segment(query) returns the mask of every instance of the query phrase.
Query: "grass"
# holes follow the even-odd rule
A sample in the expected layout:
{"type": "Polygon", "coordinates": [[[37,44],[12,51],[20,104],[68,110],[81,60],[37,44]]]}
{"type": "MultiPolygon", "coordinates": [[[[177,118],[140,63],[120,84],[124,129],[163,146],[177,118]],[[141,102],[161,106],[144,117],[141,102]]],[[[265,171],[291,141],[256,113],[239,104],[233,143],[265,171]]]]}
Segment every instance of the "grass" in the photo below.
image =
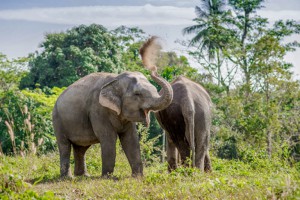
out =
{"type": "Polygon", "coordinates": [[[12,157],[5,156],[0,158],[0,199],[109,199],[300,199],[300,176],[299,167],[291,167],[281,162],[265,160],[258,160],[248,163],[240,161],[228,160],[224,160],[212,157],[213,172],[206,174],[194,169],[179,168],[175,171],[171,173],[167,173],[167,167],[166,163],[155,163],[144,168],[144,178],[131,178],[131,171],[128,163],[123,153],[119,149],[114,175],[120,180],[109,180],[100,178],[101,172],[101,164],[100,151],[97,145],[87,151],[87,166],[91,177],[78,177],[71,180],[61,180],[59,177],[59,159],[58,152],[50,153],[42,156],[12,157]]]}

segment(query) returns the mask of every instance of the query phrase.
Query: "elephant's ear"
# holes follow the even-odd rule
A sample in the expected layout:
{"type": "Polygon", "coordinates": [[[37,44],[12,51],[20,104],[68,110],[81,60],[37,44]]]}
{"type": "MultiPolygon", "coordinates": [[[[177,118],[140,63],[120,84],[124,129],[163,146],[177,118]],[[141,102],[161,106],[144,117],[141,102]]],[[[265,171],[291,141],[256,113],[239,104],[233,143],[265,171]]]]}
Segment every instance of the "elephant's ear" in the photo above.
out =
{"type": "Polygon", "coordinates": [[[117,88],[118,88],[117,84],[118,80],[117,81],[116,79],[112,81],[103,86],[100,93],[99,98],[99,103],[103,106],[115,111],[118,115],[121,113],[121,100],[118,94],[118,92],[117,88]]]}

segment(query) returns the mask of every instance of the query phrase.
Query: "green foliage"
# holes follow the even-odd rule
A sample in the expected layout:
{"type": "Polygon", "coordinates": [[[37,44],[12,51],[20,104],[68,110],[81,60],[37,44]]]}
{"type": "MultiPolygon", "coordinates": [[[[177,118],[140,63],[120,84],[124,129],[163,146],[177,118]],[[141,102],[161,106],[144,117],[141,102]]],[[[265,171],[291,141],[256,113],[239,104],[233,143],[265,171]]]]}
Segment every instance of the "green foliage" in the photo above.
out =
{"type": "Polygon", "coordinates": [[[5,158],[1,158],[0,171],[0,199],[6,200],[13,199],[21,199],[19,200],[26,199],[35,199],[39,200],[56,199],[60,199],[56,197],[55,196],[54,192],[48,191],[45,192],[41,195],[34,191],[29,183],[26,183],[20,175],[15,172],[12,172],[8,165],[3,165],[7,163],[5,158]]]}
{"type": "Polygon", "coordinates": [[[131,71],[138,71],[144,74],[148,74],[149,72],[143,67],[141,59],[139,57],[139,49],[142,43],[140,40],[139,42],[137,42],[132,44],[128,44],[127,48],[126,46],[126,51],[123,52],[122,57],[122,62],[124,65],[126,70],[131,71]]]}
{"type": "Polygon", "coordinates": [[[198,169],[184,168],[179,168],[171,173],[167,173],[167,167],[166,163],[161,164],[156,162],[144,168],[144,178],[130,178],[130,169],[126,157],[122,151],[118,151],[115,173],[119,179],[118,181],[103,179],[100,178],[101,170],[101,162],[99,149],[94,146],[87,153],[87,168],[92,177],[87,178],[83,177],[77,177],[71,180],[63,180],[59,179],[59,158],[58,153],[52,153],[39,157],[32,155],[25,158],[17,157],[0,157],[0,184],[5,183],[14,194],[7,192],[0,189],[0,195],[13,198],[16,194],[18,198],[25,193],[26,199],[31,198],[37,198],[35,195],[45,199],[53,199],[57,198],[68,199],[177,199],[248,199],[250,195],[254,199],[296,199],[300,195],[299,190],[300,182],[298,169],[278,160],[271,161],[265,157],[266,153],[255,151],[249,151],[243,156],[243,160],[226,160],[217,158],[212,155],[212,161],[213,171],[210,173],[201,173],[198,169]],[[29,181],[32,185],[28,184],[29,181]]]}
{"type": "Polygon", "coordinates": [[[224,159],[236,159],[238,158],[238,154],[237,141],[234,136],[231,136],[231,137],[225,139],[223,142],[222,146],[219,147],[217,151],[217,156],[224,159]]]}
{"type": "Polygon", "coordinates": [[[32,91],[25,90],[23,91],[17,91],[9,90],[1,94],[0,123],[0,139],[3,152],[7,154],[11,153],[24,155],[26,153],[42,153],[54,149],[55,145],[55,138],[53,134],[52,120],[51,115],[54,104],[58,96],[64,89],[54,88],[50,91],[53,95],[47,95],[39,89],[32,91]]]}
{"type": "MultiPolygon", "coordinates": [[[[109,32],[104,27],[97,25],[75,27],[64,33],[47,34],[42,44],[43,51],[30,56],[29,60],[25,58],[9,61],[5,55],[0,54],[0,139],[2,150],[0,147],[0,198],[7,199],[52,199],[57,197],[69,199],[245,199],[250,197],[254,199],[295,199],[299,196],[300,142],[299,138],[300,126],[300,81],[294,81],[290,69],[292,65],[284,61],[285,54],[299,47],[298,42],[284,43],[286,37],[300,32],[300,24],[292,20],[280,20],[269,26],[268,20],[252,14],[262,7],[263,0],[252,1],[230,0],[227,12],[223,10],[224,0],[202,0],[206,7],[196,7],[197,18],[193,21],[197,24],[186,29],[186,33],[197,33],[190,44],[197,50],[189,53],[201,64],[208,74],[202,74],[196,69],[191,67],[186,57],[177,55],[173,52],[162,52],[157,63],[159,73],[170,82],[181,74],[202,85],[210,92],[214,105],[214,110],[211,143],[211,151],[213,172],[205,175],[196,169],[179,168],[168,175],[166,163],[158,164],[161,144],[160,137],[162,131],[152,113],[150,128],[138,125],[143,162],[145,166],[145,177],[141,179],[130,179],[130,166],[119,145],[115,174],[119,181],[85,178],[58,181],[59,173],[59,162],[58,153],[42,155],[54,148],[55,139],[51,122],[51,112],[57,97],[65,89],[52,86],[67,86],[86,74],[98,71],[119,72],[123,70],[140,71],[152,82],[148,71],[143,68],[139,55],[139,47],[145,39],[145,33],[137,27],[129,28],[123,26],[109,32]],[[7,154],[20,154],[25,158],[1,156],[3,152],[7,154]],[[21,88],[28,87],[35,90],[18,90],[21,81],[21,88]],[[24,67],[29,62],[30,73],[26,72],[24,67]],[[37,152],[41,157],[33,156],[37,152]],[[34,184],[30,186],[24,180],[34,184]]],[[[87,156],[87,168],[92,176],[99,176],[101,169],[101,158],[98,150],[92,147],[87,156]]],[[[71,166],[75,165],[72,158],[71,166]]]]}
{"type": "MultiPolygon", "coordinates": [[[[132,27],[120,26],[110,32],[113,34],[114,34],[125,51],[131,46],[135,44],[140,44],[141,41],[145,41],[147,38],[146,34],[143,30],[138,27],[132,27]]],[[[139,55],[139,51],[138,53],[139,47],[135,53],[137,57],[139,55]]]]}
{"type": "Polygon", "coordinates": [[[142,60],[140,59],[139,50],[142,44],[147,38],[145,32],[141,29],[137,27],[132,27],[120,26],[112,31],[112,32],[116,37],[122,49],[122,54],[121,61],[127,71],[138,71],[146,75],[150,75],[149,74],[148,70],[145,69],[142,64],[142,60]]]}
{"type": "Polygon", "coordinates": [[[197,50],[190,52],[218,84],[207,84],[207,89],[212,93],[212,99],[216,106],[213,122],[215,130],[220,130],[221,135],[223,130],[229,130],[228,138],[215,136],[218,155],[224,157],[240,157],[231,155],[239,145],[246,141],[252,145],[254,149],[265,149],[270,157],[274,156],[285,157],[287,150],[283,150],[282,146],[288,145],[288,149],[293,149],[300,142],[291,142],[291,138],[297,137],[300,128],[291,124],[287,129],[287,119],[295,124],[299,124],[294,114],[299,112],[297,106],[287,112],[286,108],[289,108],[289,104],[298,105],[299,97],[299,82],[292,81],[290,69],[292,65],[284,61],[284,56],[289,52],[295,50],[299,45],[298,41],[285,43],[284,39],[291,35],[300,33],[300,24],[291,19],[286,21],[280,20],[269,26],[268,19],[255,15],[256,11],[263,7],[263,0],[250,1],[236,0],[228,0],[227,11],[223,9],[225,2],[221,0],[208,1],[202,0],[200,7],[196,7],[197,18],[193,21],[197,24],[186,28],[183,32],[196,34],[189,43],[197,50]],[[227,139],[233,136],[240,135],[234,144],[227,139]],[[293,91],[289,90],[288,87],[293,87],[293,91]],[[236,78],[240,81],[233,82],[236,78]],[[288,97],[290,92],[293,97],[288,97]],[[238,77],[241,73],[243,77],[238,77]]]}
{"type": "Polygon", "coordinates": [[[19,83],[22,77],[24,77],[26,75],[26,71],[24,70],[27,60],[27,58],[21,58],[13,60],[8,60],[8,59],[4,54],[0,53],[0,92],[15,88],[19,86],[19,83]]]}
{"type": "Polygon", "coordinates": [[[56,101],[59,96],[66,88],[62,88],[54,87],[52,89],[46,88],[40,89],[38,88],[34,90],[27,90],[29,89],[22,90],[22,93],[27,97],[32,99],[39,105],[40,105],[36,110],[37,113],[45,117],[50,119],[52,115],[48,115],[51,113],[56,101]]]}
{"type": "Polygon", "coordinates": [[[189,42],[188,46],[197,50],[189,50],[189,54],[197,60],[210,75],[213,78],[217,81],[218,85],[224,87],[228,91],[232,83],[233,78],[236,74],[237,71],[235,67],[229,69],[227,66],[225,69],[224,65],[227,65],[225,56],[223,51],[227,48],[235,35],[235,30],[228,28],[228,24],[232,24],[232,12],[225,9],[227,3],[223,0],[202,0],[199,6],[195,6],[195,12],[198,17],[192,20],[197,24],[182,29],[184,34],[196,34],[189,42]]]}
{"type": "Polygon", "coordinates": [[[138,123],[137,126],[137,131],[140,137],[141,154],[142,158],[143,164],[147,166],[148,165],[152,163],[160,161],[159,160],[159,158],[157,154],[153,154],[160,152],[160,149],[156,145],[161,135],[158,135],[152,138],[150,138],[150,134],[148,134],[148,130],[150,130],[142,125],[143,124],[138,123]]]}
{"type": "Polygon", "coordinates": [[[45,39],[40,46],[44,49],[42,51],[31,56],[29,63],[30,73],[21,80],[21,88],[36,88],[38,83],[42,87],[48,86],[49,88],[56,86],[60,87],[67,86],[84,76],[93,72],[98,72],[102,71],[109,72],[119,72],[123,70],[120,60],[120,47],[117,42],[117,40],[107,29],[100,25],[93,24],[88,26],[82,25],[73,28],[67,31],[68,32],[46,34],[45,39]]]}

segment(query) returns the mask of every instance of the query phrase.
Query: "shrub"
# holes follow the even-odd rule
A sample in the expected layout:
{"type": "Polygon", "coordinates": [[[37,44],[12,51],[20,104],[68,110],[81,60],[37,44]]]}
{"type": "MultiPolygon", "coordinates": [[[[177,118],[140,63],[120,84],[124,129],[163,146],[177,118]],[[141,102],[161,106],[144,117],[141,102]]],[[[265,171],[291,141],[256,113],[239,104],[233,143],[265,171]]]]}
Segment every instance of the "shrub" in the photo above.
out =
{"type": "Polygon", "coordinates": [[[2,101],[1,100],[0,117],[0,140],[3,153],[8,154],[19,154],[23,155],[27,153],[33,153],[46,152],[55,148],[55,138],[53,134],[52,121],[51,115],[53,106],[57,96],[61,93],[62,89],[55,88],[51,90],[53,95],[47,95],[40,90],[30,91],[9,90],[0,94],[2,101]]]}

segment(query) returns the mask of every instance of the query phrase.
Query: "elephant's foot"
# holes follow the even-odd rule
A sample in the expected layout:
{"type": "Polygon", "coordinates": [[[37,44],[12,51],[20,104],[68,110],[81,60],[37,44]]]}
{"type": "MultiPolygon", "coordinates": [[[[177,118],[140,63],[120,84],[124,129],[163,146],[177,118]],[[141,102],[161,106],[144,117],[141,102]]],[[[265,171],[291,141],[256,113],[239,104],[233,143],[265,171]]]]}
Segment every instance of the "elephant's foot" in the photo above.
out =
{"type": "Polygon", "coordinates": [[[86,171],[85,173],[75,173],[75,176],[88,177],[90,177],[90,173],[89,175],[86,171]]]}
{"type": "Polygon", "coordinates": [[[132,177],[136,178],[141,177],[143,177],[143,166],[141,161],[139,162],[137,163],[139,164],[134,164],[132,167],[132,177]]]}
{"type": "Polygon", "coordinates": [[[73,180],[74,178],[75,177],[71,175],[73,174],[68,174],[66,175],[62,175],[60,176],[60,180],[73,180]]]}
{"type": "Polygon", "coordinates": [[[73,179],[74,178],[72,174],[70,168],[69,170],[69,166],[67,167],[62,169],[61,168],[60,177],[62,179],[73,179]],[[67,170],[65,169],[67,168],[67,170]]]}
{"type": "Polygon", "coordinates": [[[107,179],[117,181],[120,179],[118,177],[114,176],[111,174],[104,174],[106,175],[102,175],[101,178],[103,179],[107,179]]]}
{"type": "Polygon", "coordinates": [[[177,169],[177,167],[178,167],[176,162],[175,161],[173,162],[168,162],[168,171],[169,173],[177,169]]]}
{"type": "Polygon", "coordinates": [[[143,177],[143,173],[141,172],[137,172],[139,173],[132,173],[132,177],[135,178],[139,178],[143,177]]]}

